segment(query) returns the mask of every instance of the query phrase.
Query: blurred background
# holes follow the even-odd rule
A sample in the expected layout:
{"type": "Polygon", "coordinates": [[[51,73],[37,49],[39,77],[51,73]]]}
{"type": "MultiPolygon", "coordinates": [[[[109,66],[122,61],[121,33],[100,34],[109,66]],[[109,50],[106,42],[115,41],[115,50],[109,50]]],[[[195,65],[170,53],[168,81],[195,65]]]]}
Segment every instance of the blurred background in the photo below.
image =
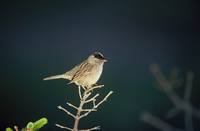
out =
{"type": "MultiPolygon", "coordinates": [[[[197,108],[199,108],[200,64],[200,14],[199,1],[191,0],[128,0],[130,1],[115,0],[93,1],[95,0],[79,1],[62,0],[58,1],[30,1],[0,1],[0,57],[1,61],[0,66],[0,130],[4,130],[8,126],[17,125],[22,128],[30,121],[34,121],[42,117],[47,117],[50,123],[41,130],[62,131],[53,125],[57,123],[68,126],[72,126],[72,119],[63,112],[57,109],[58,104],[68,108],[66,104],[67,101],[74,103],[78,102],[76,86],[67,84],[68,82],[64,80],[42,81],[44,77],[65,72],[86,58],[95,51],[101,51],[108,60],[104,68],[103,75],[98,83],[106,86],[99,91],[103,96],[112,89],[115,93],[100,107],[98,111],[91,114],[80,122],[80,127],[85,128],[100,125],[103,131],[129,130],[140,131],[156,131],[158,130],[139,119],[144,110],[150,112],[175,127],[184,128],[184,112],[172,119],[165,119],[165,114],[173,105],[166,95],[155,87],[155,81],[154,77],[149,70],[149,65],[156,62],[162,69],[167,76],[175,66],[179,70],[180,76],[184,79],[188,71],[193,71],[195,75],[190,102],[197,108]]],[[[195,131],[199,129],[199,119],[193,118],[195,131]]],[[[176,90],[180,97],[183,97],[184,86],[176,90]]]]}

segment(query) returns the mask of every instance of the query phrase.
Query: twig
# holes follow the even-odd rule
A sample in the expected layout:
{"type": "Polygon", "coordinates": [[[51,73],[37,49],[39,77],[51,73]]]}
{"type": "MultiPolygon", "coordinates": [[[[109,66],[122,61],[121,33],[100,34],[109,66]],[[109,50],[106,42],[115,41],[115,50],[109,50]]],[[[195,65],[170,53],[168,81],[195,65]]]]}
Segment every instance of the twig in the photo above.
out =
{"type": "Polygon", "coordinates": [[[82,111],[88,112],[89,111],[97,111],[97,109],[82,109],[82,111]]]}
{"type": "Polygon", "coordinates": [[[86,99],[91,95],[91,92],[84,92],[83,99],[87,100],[86,99]]]}
{"type": "MultiPolygon", "coordinates": [[[[192,106],[192,105],[189,101],[191,93],[193,82],[193,78],[194,76],[192,72],[190,72],[187,74],[185,90],[184,94],[184,98],[182,99],[178,96],[176,92],[173,90],[176,85],[175,80],[176,82],[176,76],[174,81],[174,78],[173,81],[168,80],[163,74],[160,69],[156,64],[155,64],[151,66],[151,71],[152,73],[155,77],[163,92],[164,92],[174,105],[175,107],[168,111],[167,116],[168,118],[171,117],[175,116],[177,114],[181,111],[183,111],[185,115],[185,130],[188,131],[193,131],[193,125],[192,116],[199,118],[200,118],[200,110],[192,106]]],[[[157,118],[153,116],[149,113],[144,113],[142,116],[142,120],[157,128],[158,129],[165,131],[172,130],[180,130],[173,127],[169,124],[165,123],[158,118],[157,118]]]]}
{"type": "Polygon", "coordinates": [[[67,105],[68,105],[76,109],[77,111],[78,109],[78,107],[77,107],[72,104],[68,102],[67,101],[67,105]]]}
{"type": "Polygon", "coordinates": [[[91,131],[96,130],[100,130],[100,126],[98,126],[88,129],[78,130],[81,131],[91,131]]]}
{"type": "MultiPolygon", "coordinates": [[[[189,103],[189,101],[191,93],[193,82],[193,78],[194,76],[192,72],[189,72],[186,79],[186,84],[184,98],[185,102],[189,103]]],[[[192,112],[185,112],[185,130],[188,131],[193,131],[193,123],[192,116],[192,112]]]]}
{"type": "Polygon", "coordinates": [[[95,89],[103,87],[103,85],[97,85],[99,86],[95,86],[88,89],[81,88],[79,85],[78,88],[78,92],[80,100],[80,103],[78,107],[68,102],[67,101],[67,105],[77,110],[76,115],[74,115],[64,108],[60,106],[58,106],[58,110],[59,109],[65,112],[69,115],[73,117],[74,119],[74,124],[73,128],[71,128],[59,125],[60,124],[56,124],[56,126],[61,128],[73,131],[86,131],[99,130],[100,128],[100,126],[98,126],[88,129],[84,129],[80,130],[78,129],[79,123],[81,118],[85,117],[90,113],[94,111],[97,111],[98,106],[99,106],[104,102],[106,101],[109,96],[114,92],[112,91],[111,91],[105,96],[103,100],[102,100],[97,104],[95,104],[96,100],[96,98],[100,95],[98,94],[97,94],[92,97],[89,97],[92,95],[92,91],[95,89]],[[88,103],[92,103],[91,102],[93,103],[93,107],[90,109],[84,109],[83,106],[88,103]],[[82,89],[84,90],[82,91],[81,89],[82,89]],[[81,113],[84,112],[83,114],[81,113]]]}
{"type": "Polygon", "coordinates": [[[172,88],[170,83],[165,77],[162,73],[160,69],[157,65],[152,65],[151,68],[151,70],[156,79],[162,88],[163,90],[174,105],[176,108],[180,109],[185,112],[190,112],[195,117],[200,118],[200,111],[194,107],[189,103],[184,100],[181,99],[173,90],[173,88],[172,88]]]}
{"type": "Polygon", "coordinates": [[[194,74],[191,72],[189,72],[186,79],[186,85],[185,90],[184,94],[185,92],[184,97],[185,101],[187,101],[188,102],[190,98],[192,89],[193,83],[194,74]]]}
{"type": "Polygon", "coordinates": [[[61,106],[58,106],[58,110],[59,109],[65,112],[69,115],[74,118],[76,118],[76,116],[75,116],[71,113],[61,106]]]}
{"type": "Polygon", "coordinates": [[[87,103],[93,101],[95,98],[99,96],[99,94],[96,94],[95,96],[84,102],[87,103]]]}
{"type": "Polygon", "coordinates": [[[92,102],[94,108],[96,104],[95,105],[96,99],[93,99],[92,102]]]}
{"type": "Polygon", "coordinates": [[[85,117],[95,109],[99,107],[97,106],[99,106],[104,102],[106,101],[109,96],[114,92],[112,91],[110,91],[104,98],[102,101],[100,101],[96,106],[95,101],[96,99],[91,100],[90,98],[90,101],[93,101],[93,110],[90,110],[84,114],[79,117],[81,118],[85,117]]]}
{"type": "Polygon", "coordinates": [[[114,92],[112,91],[110,91],[106,96],[105,98],[104,96],[104,99],[98,103],[95,107],[96,108],[100,105],[105,101],[106,101],[109,96],[114,92]]]}
{"type": "Polygon", "coordinates": [[[54,125],[60,128],[72,131],[74,130],[68,127],[67,127],[57,124],[54,125]]]}
{"type": "Polygon", "coordinates": [[[81,89],[80,85],[79,87],[78,85],[78,91],[80,100],[82,100],[81,89]]]}
{"type": "Polygon", "coordinates": [[[19,131],[18,127],[16,126],[14,126],[15,131],[19,131]]]}
{"type": "Polygon", "coordinates": [[[105,85],[96,85],[98,86],[94,86],[87,90],[87,92],[89,92],[95,89],[103,87],[105,85]]]}
{"type": "Polygon", "coordinates": [[[143,121],[151,125],[160,130],[165,131],[183,131],[183,130],[175,128],[169,124],[164,122],[160,119],[147,112],[146,112],[142,114],[141,119],[143,121]]]}
{"type": "Polygon", "coordinates": [[[82,119],[82,118],[87,116],[88,114],[92,112],[92,110],[91,110],[87,112],[82,115],[79,116],[80,119],[82,119]]]}

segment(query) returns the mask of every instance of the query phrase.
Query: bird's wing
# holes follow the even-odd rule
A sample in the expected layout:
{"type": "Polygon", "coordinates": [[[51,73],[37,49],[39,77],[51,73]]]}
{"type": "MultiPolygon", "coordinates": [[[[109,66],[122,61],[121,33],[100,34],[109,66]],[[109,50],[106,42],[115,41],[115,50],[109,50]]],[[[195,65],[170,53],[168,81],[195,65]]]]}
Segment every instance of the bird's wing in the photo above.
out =
{"type": "Polygon", "coordinates": [[[80,64],[73,76],[71,80],[72,82],[75,81],[81,77],[84,77],[87,73],[90,67],[90,64],[88,62],[84,62],[80,64]]]}
{"type": "Polygon", "coordinates": [[[80,63],[82,64],[77,65],[73,68],[65,73],[65,75],[70,77],[69,81],[70,80],[72,80],[77,72],[79,71],[82,66],[84,62],[80,63]]]}

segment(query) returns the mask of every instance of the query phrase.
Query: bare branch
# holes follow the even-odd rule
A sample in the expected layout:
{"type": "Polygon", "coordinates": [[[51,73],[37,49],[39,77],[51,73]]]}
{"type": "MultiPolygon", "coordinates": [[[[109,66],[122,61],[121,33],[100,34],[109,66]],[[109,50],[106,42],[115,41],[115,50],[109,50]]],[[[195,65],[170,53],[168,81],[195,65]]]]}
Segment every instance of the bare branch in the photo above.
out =
{"type": "Polygon", "coordinates": [[[91,114],[92,110],[89,110],[89,111],[85,113],[78,118],[83,119],[81,118],[86,117],[90,112],[91,114]]]}
{"type": "Polygon", "coordinates": [[[58,110],[59,109],[65,112],[69,115],[74,118],[76,118],[76,116],[75,116],[71,113],[61,106],[58,106],[58,110]]]}
{"type": "Polygon", "coordinates": [[[193,131],[193,123],[192,116],[192,112],[185,112],[185,119],[184,117],[185,123],[185,130],[188,131],[193,131]]]}
{"type": "Polygon", "coordinates": [[[78,110],[78,107],[77,107],[72,104],[68,102],[67,103],[69,106],[74,108],[78,110]]]}
{"type": "MultiPolygon", "coordinates": [[[[172,88],[170,83],[165,77],[162,73],[160,69],[157,64],[156,66],[155,64],[151,66],[151,70],[156,79],[162,88],[163,90],[174,105],[175,107],[180,109],[185,112],[189,112],[192,113],[193,116],[196,117],[200,118],[200,111],[194,107],[189,103],[184,100],[181,99],[173,90],[173,88],[172,88]]],[[[193,76],[189,76],[191,77],[193,76]]],[[[189,78],[191,79],[193,78],[189,78]]]]}
{"type": "MultiPolygon", "coordinates": [[[[184,101],[188,103],[189,103],[189,101],[191,93],[193,82],[193,78],[194,76],[192,72],[189,72],[186,79],[186,84],[184,97],[184,101]]],[[[185,127],[186,131],[193,131],[193,123],[192,116],[192,112],[185,112],[185,127]]]]}
{"type": "Polygon", "coordinates": [[[74,130],[68,127],[67,127],[57,124],[54,125],[60,128],[72,131],[74,130]]]}
{"type": "Polygon", "coordinates": [[[103,102],[107,100],[107,98],[114,92],[112,91],[111,91],[105,96],[103,100],[101,100],[97,105],[95,104],[96,98],[100,95],[98,94],[97,94],[90,98],[90,94],[91,96],[93,92],[91,92],[95,89],[103,87],[103,85],[97,85],[99,86],[95,86],[88,89],[85,89],[84,86],[82,91],[81,86],[78,86],[78,92],[80,100],[80,103],[78,107],[68,102],[67,101],[67,105],[77,110],[76,115],[74,115],[64,108],[60,106],[58,106],[58,110],[59,109],[65,112],[69,115],[74,118],[74,124],[73,128],[71,128],[59,125],[60,124],[56,124],[57,128],[58,127],[72,131],[88,131],[99,130],[100,128],[100,126],[97,126],[92,128],[79,130],[78,128],[79,126],[79,122],[81,118],[85,117],[90,113],[94,111],[97,111],[98,106],[102,104],[103,102]],[[93,102],[93,107],[90,109],[84,109],[83,106],[89,102],[93,102]]]}
{"type": "Polygon", "coordinates": [[[92,104],[93,102],[93,107],[97,106],[96,105],[95,101],[96,103],[96,99],[93,99],[92,104]]]}
{"type": "Polygon", "coordinates": [[[96,105],[95,104],[95,108],[96,108],[100,105],[105,101],[106,101],[109,96],[114,92],[112,91],[111,91],[105,96],[107,97],[103,97],[105,98],[96,105]]]}
{"type": "Polygon", "coordinates": [[[93,101],[97,96],[98,98],[99,94],[96,94],[96,95],[88,100],[85,101],[85,103],[86,103],[93,101]]]}
{"type": "MultiPolygon", "coordinates": [[[[104,97],[105,98],[96,105],[95,103],[96,99],[92,99],[93,103],[93,107],[94,105],[93,109],[90,110],[84,114],[80,116],[80,119],[87,116],[87,115],[93,111],[97,108],[99,107],[97,106],[99,106],[104,102],[106,101],[109,96],[114,92],[112,91],[111,91],[104,97]]],[[[95,97],[97,97],[98,94],[94,96],[95,97]]],[[[85,103],[86,103],[86,102],[85,101],[85,103]]]]}
{"type": "Polygon", "coordinates": [[[99,85],[91,87],[89,90],[86,91],[89,92],[95,89],[103,87],[105,85],[99,85]]]}
{"type": "Polygon", "coordinates": [[[100,126],[98,126],[88,129],[78,130],[81,131],[91,131],[96,130],[100,130],[100,126]]]}
{"type": "Polygon", "coordinates": [[[146,112],[142,114],[141,119],[143,121],[151,125],[160,130],[165,131],[183,131],[183,130],[172,127],[170,124],[164,122],[160,119],[147,112],[146,112]]]}
{"type": "Polygon", "coordinates": [[[185,101],[187,101],[188,102],[190,97],[193,83],[193,79],[194,75],[192,72],[189,72],[186,79],[186,85],[185,90],[184,94],[185,92],[184,97],[185,101]]]}
{"type": "Polygon", "coordinates": [[[97,109],[92,109],[94,108],[90,109],[83,109],[81,110],[87,112],[90,111],[97,111],[97,109]]]}
{"type": "Polygon", "coordinates": [[[82,87],[78,86],[78,91],[80,100],[82,100],[81,88],[82,87]]]}
{"type": "MultiPolygon", "coordinates": [[[[187,75],[185,89],[184,93],[184,97],[183,99],[173,90],[175,86],[179,86],[176,84],[177,80],[177,74],[172,74],[174,75],[172,79],[171,80],[166,78],[164,74],[162,72],[158,65],[154,64],[150,67],[152,73],[155,77],[162,90],[167,96],[172,103],[174,104],[174,108],[168,111],[167,115],[165,116],[169,117],[167,118],[175,116],[177,114],[181,111],[183,111],[185,115],[184,114],[185,120],[185,130],[188,131],[193,131],[193,123],[192,116],[199,118],[200,118],[200,110],[194,107],[190,102],[190,98],[192,89],[193,81],[194,74],[191,72],[190,71],[187,75]]],[[[142,116],[143,121],[147,122],[152,125],[156,127],[156,128],[164,131],[171,130],[172,126],[168,124],[164,123],[158,118],[152,116],[151,114],[147,113],[142,116]],[[162,128],[165,127],[164,129],[162,128]]],[[[172,130],[176,130],[178,129],[174,129],[172,130]]]]}
{"type": "Polygon", "coordinates": [[[91,92],[87,93],[89,92],[84,92],[83,97],[84,101],[85,100],[91,95],[91,92]]]}

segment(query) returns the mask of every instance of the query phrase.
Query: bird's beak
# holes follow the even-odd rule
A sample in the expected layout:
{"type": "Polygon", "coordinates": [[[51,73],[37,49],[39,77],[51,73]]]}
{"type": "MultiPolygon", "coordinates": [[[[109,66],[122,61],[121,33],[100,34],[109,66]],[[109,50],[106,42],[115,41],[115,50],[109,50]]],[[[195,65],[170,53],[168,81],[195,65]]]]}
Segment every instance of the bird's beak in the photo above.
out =
{"type": "Polygon", "coordinates": [[[106,58],[105,60],[104,58],[103,62],[107,62],[106,58]]]}

